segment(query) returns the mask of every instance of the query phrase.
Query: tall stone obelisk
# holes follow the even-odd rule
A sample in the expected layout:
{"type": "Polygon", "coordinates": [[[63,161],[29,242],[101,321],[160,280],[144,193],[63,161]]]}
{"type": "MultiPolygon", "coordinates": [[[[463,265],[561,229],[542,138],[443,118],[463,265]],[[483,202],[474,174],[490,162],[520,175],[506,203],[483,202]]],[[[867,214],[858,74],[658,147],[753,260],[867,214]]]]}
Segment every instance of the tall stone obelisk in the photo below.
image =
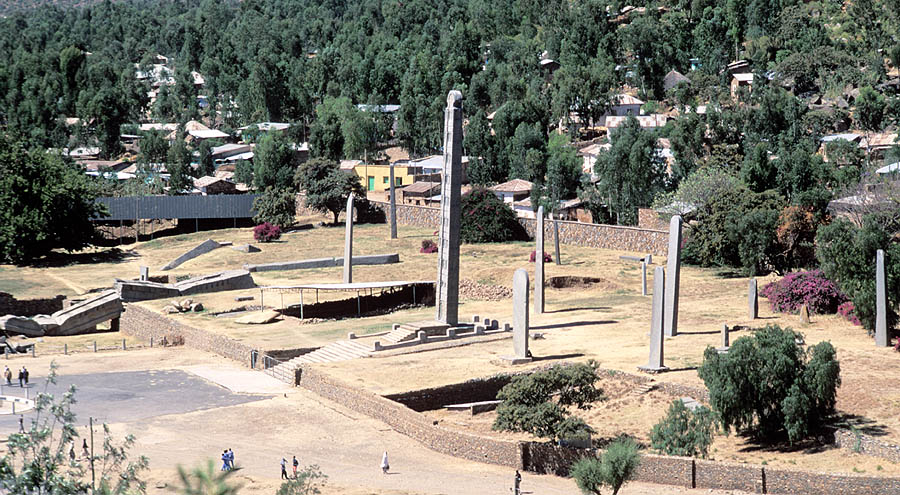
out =
{"type": "Polygon", "coordinates": [[[665,296],[664,325],[664,335],[670,337],[678,336],[677,328],[680,284],[680,267],[682,232],[682,217],[677,215],[671,218],[667,258],[665,296]]]}
{"type": "Polygon", "coordinates": [[[449,92],[445,112],[441,193],[439,244],[439,257],[437,281],[436,320],[447,325],[456,325],[458,321],[460,231],[460,204],[462,167],[461,163],[462,145],[462,93],[454,90],[449,92]]]}
{"type": "Polygon", "coordinates": [[[543,314],[545,309],[544,298],[545,293],[544,288],[544,210],[543,206],[539,206],[536,215],[535,240],[535,277],[534,300],[534,312],[537,314],[543,314]]]}
{"type": "Polygon", "coordinates": [[[876,253],[876,318],[875,341],[876,346],[881,347],[888,347],[890,344],[890,339],[887,328],[887,308],[885,268],[884,257],[884,251],[879,249],[876,253]]]}
{"type": "Polygon", "coordinates": [[[347,202],[346,208],[345,231],[345,243],[343,267],[343,283],[352,283],[352,255],[353,233],[354,194],[355,193],[350,193],[347,202]]]}

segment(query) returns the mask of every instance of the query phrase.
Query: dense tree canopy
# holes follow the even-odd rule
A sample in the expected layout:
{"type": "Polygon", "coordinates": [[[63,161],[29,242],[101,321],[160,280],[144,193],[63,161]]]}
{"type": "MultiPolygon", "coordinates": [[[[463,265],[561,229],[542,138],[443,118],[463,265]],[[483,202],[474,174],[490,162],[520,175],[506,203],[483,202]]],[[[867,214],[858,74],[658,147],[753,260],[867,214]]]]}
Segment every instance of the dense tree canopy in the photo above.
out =
{"type": "Polygon", "coordinates": [[[38,150],[28,150],[19,142],[14,141],[5,136],[0,136],[0,202],[3,206],[0,210],[0,261],[20,263],[42,257],[55,248],[73,251],[87,247],[96,235],[90,219],[102,211],[94,202],[96,191],[93,185],[78,167],[66,163],[57,155],[38,150]]]}

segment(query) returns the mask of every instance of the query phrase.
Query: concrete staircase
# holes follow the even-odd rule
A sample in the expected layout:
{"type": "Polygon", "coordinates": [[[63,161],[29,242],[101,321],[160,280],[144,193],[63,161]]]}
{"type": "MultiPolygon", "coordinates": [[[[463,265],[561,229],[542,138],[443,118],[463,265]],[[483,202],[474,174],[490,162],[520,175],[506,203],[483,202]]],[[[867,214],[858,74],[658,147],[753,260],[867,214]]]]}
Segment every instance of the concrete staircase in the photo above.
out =
{"type": "Polygon", "coordinates": [[[277,365],[268,373],[277,377],[285,376],[288,377],[293,377],[293,372],[303,364],[310,363],[321,363],[343,361],[370,356],[373,351],[369,346],[350,340],[343,340],[328,344],[312,352],[297,357],[277,365]]]}
{"type": "Polygon", "coordinates": [[[386,343],[395,344],[412,340],[416,338],[419,327],[411,324],[400,324],[392,331],[380,338],[380,341],[384,344],[386,343]]]}

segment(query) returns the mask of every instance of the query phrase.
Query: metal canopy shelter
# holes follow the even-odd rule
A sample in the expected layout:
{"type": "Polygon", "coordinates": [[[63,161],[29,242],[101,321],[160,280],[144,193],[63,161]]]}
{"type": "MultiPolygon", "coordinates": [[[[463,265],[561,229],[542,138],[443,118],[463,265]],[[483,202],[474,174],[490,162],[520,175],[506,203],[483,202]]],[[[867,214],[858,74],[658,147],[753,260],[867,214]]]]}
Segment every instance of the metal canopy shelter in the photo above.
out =
{"type": "Polygon", "coordinates": [[[375,289],[381,289],[382,293],[386,290],[391,290],[411,286],[413,294],[413,304],[416,300],[415,291],[416,284],[435,284],[435,281],[383,281],[377,282],[333,283],[304,284],[298,285],[264,286],[258,287],[260,291],[260,303],[261,311],[264,307],[264,295],[265,291],[277,292],[281,294],[281,305],[284,309],[283,293],[300,293],[300,318],[303,319],[303,290],[316,290],[316,303],[318,303],[318,291],[355,291],[357,296],[357,314],[361,316],[361,303],[360,294],[368,291],[371,297],[375,289]]]}

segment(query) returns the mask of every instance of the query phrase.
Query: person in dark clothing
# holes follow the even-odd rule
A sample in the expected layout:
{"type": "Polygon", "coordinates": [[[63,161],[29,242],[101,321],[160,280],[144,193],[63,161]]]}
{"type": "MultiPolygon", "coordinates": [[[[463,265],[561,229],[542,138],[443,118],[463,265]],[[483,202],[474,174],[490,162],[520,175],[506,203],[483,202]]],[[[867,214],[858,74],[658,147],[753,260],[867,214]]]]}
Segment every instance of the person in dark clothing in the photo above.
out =
{"type": "Polygon", "coordinates": [[[23,387],[24,381],[24,367],[18,371],[18,379],[20,387],[23,387]]]}
{"type": "Polygon", "coordinates": [[[23,374],[24,382],[27,387],[29,380],[29,371],[23,366],[22,370],[23,374]]]}

